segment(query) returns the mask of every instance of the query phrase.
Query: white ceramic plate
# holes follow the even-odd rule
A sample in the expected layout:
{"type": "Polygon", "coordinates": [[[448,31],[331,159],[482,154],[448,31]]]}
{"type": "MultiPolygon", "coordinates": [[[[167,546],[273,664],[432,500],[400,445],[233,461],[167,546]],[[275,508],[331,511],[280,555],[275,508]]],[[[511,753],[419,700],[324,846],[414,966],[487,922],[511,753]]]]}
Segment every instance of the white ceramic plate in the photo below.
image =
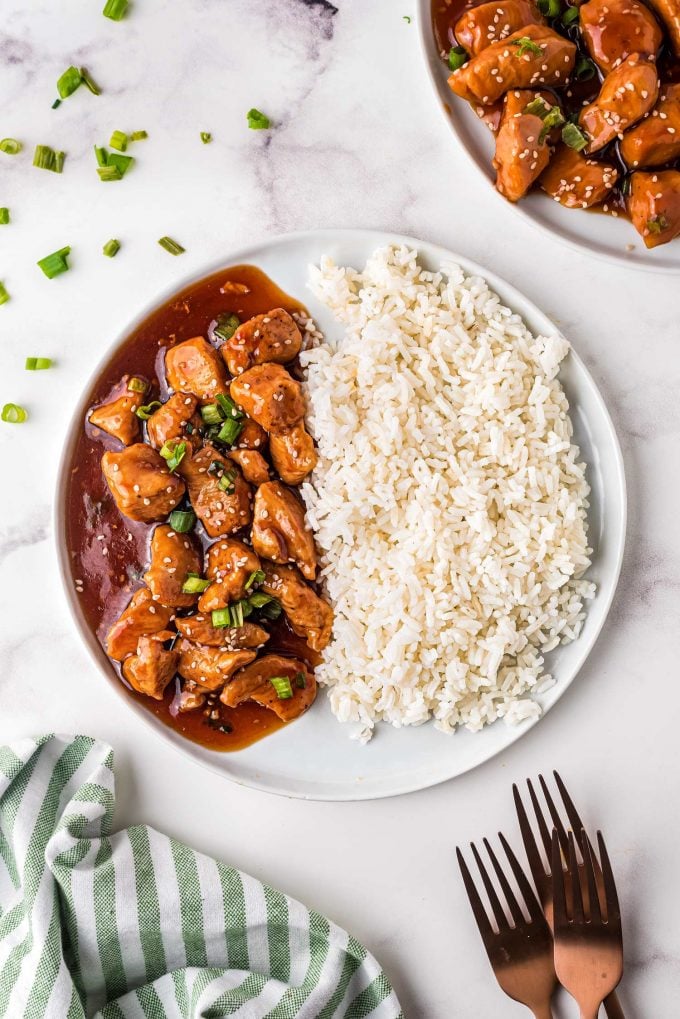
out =
{"type": "Polygon", "coordinates": [[[492,167],[494,140],[487,126],[477,117],[468,104],[453,94],[447,84],[448,71],[437,50],[431,18],[431,0],[418,0],[418,31],[427,72],[436,93],[435,105],[440,108],[455,137],[455,141],[467,154],[488,181],[493,199],[564,242],[583,251],[633,268],[670,273],[680,272],[680,239],[647,251],[642,239],[628,220],[582,210],[568,210],[539,192],[531,194],[517,204],[509,203],[494,188],[495,173],[492,167]]]}
{"type": "MultiPolygon", "coordinates": [[[[353,800],[383,797],[420,789],[457,776],[495,755],[523,735],[534,722],[511,728],[501,721],[475,735],[463,730],[453,735],[441,734],[431,724],[399,730],[380,725],[373,741],[364,747],[348,738],[348,730],[333,718],[323,689],[310,712],[289,726],[236,753],[215,753],[180,737],[127,696],[100,646],[84,621],[71,580],[65,538],[65,494],[67,466],[86,411],[85,396],[75,413],[65,445],[56,500],[56,540],[67,596],[81,635],[107,680],[128,705],[162,736],[189,757],[239,783],[275,793],[310,799],[353,800]]],[[[589,526],[594,555],[589,577],[597,584],[597,597],[591,602],[580,639],[549,654],[547,665],[558,682],[539,699],[545,711],[551,707],[571,683],[592,647],[607,615],[619,574],[625,535],[626,501],[622,459],[614,428],[599,392],[581,360],[572,351],[565,360],[560,376],[568,397],[578,443],[587,464],[592,493],[589,526]]],[[[378,232],[332,230],[288,235],[227,256],[216,265],[209,265],[199,274],[155,298],[114,342],[90,381],[96,379],[116,348],[155,307],[192,282],[229,265],[251,263],[265,271],[284,291],[304,302],[326,336],[338,334],[338,325],[306,289],[307,267],[328,253],[339,263],[361,267],[376,247],[400,240],[417,247],[422,264],[436,269],[444,258],[457,260],[467,272],[483,275],[505,304],[520,313],[533,333],[550,334],[557,331],[549,319],[515,289],[467,259],[435,245],[378,232]]],[[[89,382],[83,389],[85,395],[92,390],[89,382]]]]}

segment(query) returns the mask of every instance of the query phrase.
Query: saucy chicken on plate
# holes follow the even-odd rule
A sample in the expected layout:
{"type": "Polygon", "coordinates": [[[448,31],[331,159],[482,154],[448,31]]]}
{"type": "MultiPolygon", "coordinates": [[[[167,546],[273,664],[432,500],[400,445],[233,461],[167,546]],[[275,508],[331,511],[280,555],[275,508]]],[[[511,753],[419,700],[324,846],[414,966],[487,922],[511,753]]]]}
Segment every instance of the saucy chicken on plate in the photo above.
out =
{"type": "Polygon", "coordinates": [[[305,426],[305,404],[297,358],[303,342],[304,315],[280,306],[262,308],[263,302],[283,295],[257,269],[241,267],[205,281],[169,304],[125,345],[117,364],[109,365],[88,414],[85,429],[73,459],[71,493],[71,552],[77,589],[103,646],[125,685],[144,702],[157,704],[159,717],[194,739],[226,750],[242,745],[305,712],[316,696],[314,664],[331,637],[333,610],[316,588],[317,554],[297,487],[316,465],[315,445],[305,426]],[[250,733],[231,740],[245,713],[250,733]],[[115,377],[120,364],[131,368],[115,377]],[[92,566],[97,551],[103,559],[92,566]]]}
{"type": "Polygon", "coordinates": [[[596,208],[609,214],[628,216],[649,249],[669,242],[680,234],[680,0],[589,0],[580,4],[565,0],[500,0],[486,3],[473,0],[433,0],[432,9],[437,45],[450,70],[448,84],[455,95],[467,101],[495,134],[496,189],[512,203],[538,188],[568,209],[596,208]]]}

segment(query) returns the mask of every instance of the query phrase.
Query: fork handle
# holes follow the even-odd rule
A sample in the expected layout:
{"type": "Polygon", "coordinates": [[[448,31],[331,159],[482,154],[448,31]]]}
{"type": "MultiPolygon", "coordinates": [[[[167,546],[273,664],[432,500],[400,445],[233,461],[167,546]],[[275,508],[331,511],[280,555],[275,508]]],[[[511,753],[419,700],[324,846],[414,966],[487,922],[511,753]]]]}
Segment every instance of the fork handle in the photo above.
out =
{"type": "Polygon", "coordinates": [[[608,1019],[625,1019],[624,1013],[618,999],[616,992],[612,992],[604,1001],[604,1007],[608,1019]]]}

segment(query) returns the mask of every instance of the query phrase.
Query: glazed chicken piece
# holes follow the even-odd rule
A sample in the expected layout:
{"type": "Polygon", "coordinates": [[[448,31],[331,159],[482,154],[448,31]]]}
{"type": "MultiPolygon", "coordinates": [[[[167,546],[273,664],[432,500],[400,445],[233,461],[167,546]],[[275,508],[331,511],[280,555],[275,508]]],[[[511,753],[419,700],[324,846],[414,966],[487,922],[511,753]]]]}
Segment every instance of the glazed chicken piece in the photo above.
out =
{"type": "Polygon", "coordinates": [[[140,636],[135,654],[125,659],[122,666],[123,676],[135,690],[144,695],[162,701],[166,687],[176,674],[179,660],[179,651],[164,648],[164,642],[176,635],[171,631],[162,631],[157,634],[140,636]]]}
{"type": "Polygon", "coordinates": [[[234,539],[221,539],[210,547],[207,554],[206,577],[212,579],[213,583],[200,596],[198,605],[201,612],[209,612],[226,607],[230,602],[244,598],[247,592],[246,585],[254,572],[260,570],[260,560],[253,550],[241,542],[234,539]]]}
{"type": "Polygon", "coordinates": [[[249,449],[262,452],[265,450],[268,442],[268,434],[257,422],[247,416],[242,422],[243,426],[236,442],[236,449],[249,449]]]}
{"type": "Polygon", "coordinates": [[[620,146],[621,155],[627,165],[632,168],[661,166],[680,158],[680,83],[662,85],[657,104],[651,114],[635,127],[625,134],[620,146]]]}
{"type": "Polygon", "coordinates": [[[568,79],[574,67],[576,47],[572,42],[545,26],[527,25],[504,40],[490,45],[450,75],[448,82],[452,91],[463,99],[486,106],[492,104],[509,90],[546,85],[563,86],[568,79]]]}
{"type": "Polygon", "coordinates": [[[207,340],[200,336],[185,341],[167,350],[165,358],[165,367],[168,384],[173,390],[192,394],[202,400],[214,399],[217,394],[227,393],[227,377],[223,361],[216,350],[207,340]]]}
{"type": "Polygon", "coordinates": [[[276,712],[279,717],[286,721],[296,717],[303,713],[315,699],[316,687],[313,676],[302,661],[277,655],[266,655],[240,670],[225,686],[220,697],[221,702],[229,707],[234,707],[246,700],[254,700],[276,712]],[[292,697],[280,698],[271,680],[277,678],[285,678],[289,679],[292,697]]]}
{"type": "Polygon", "coordinates": [[[670,41],[672,50],[676,57],[680,57],[680,0],[648,0],[649,5],[654,11],[667,31],[670,41]]]}
{"type": "Polygon", "coordinates": [[[275,565],[263,560],[262,567],[266,577],[261,589],[280,602],[294,632],[305,639],[311,649],[317,651],[322,651],[330,641],[333,623],[333,610],[303,579],[299,571],[293,566],[275,565]]]}
{"type": "Polygon", "coordinates": [[[454,31],[456,41],[473,57],[493,43],[504,40],[528,24],[544,25],[545,20],[531,0],[500,0],[500,2],[483,3],[466,11],[456,23],[454,31]]]}
{"type": "Polygon", "coordinates": [[[302,337],[299,328],[290,314],[283,309],[277,308],[265,314],[256,316],[241,325],[229,340],[222,345],[220,351],[231,374],[236,377],[257,364],[268,362],[286,364],[296,357],[301,347],[302,337]]]}
{"type": "Polygon", "coordinates": [[[172,610],[156,602],[148,588],[144,587],[135,592],[126,608],[108,633],[106,647],[107,653],[112,659],[120,661],[136,651],[140,637],[155,634],[166,630],[172,617],[172,610]]]}
{"type": "Polygon", "coordinates": [[[603,201],[616,182],[619,173],[613,165],[589,159],[567,145],[560,145],[554,154],[547,168],[542,174],[539,182],[544,191],[567,208],[587,208],[603,201]]]}
{"type": "Polygon", "coordinates": [[[230,396],[244,411],[268,432],[286,430],[302,420],[305,410],[305,406],[300,384],[280,365],[268,363],[256,366],[231,381],[230,396]]]}
{"type": "Polygon", "coordinates": [[[550,132],[539,113],[526,112],[527,106],[540,98],[543,102],[544,109],[551,110],[554,104],[530,90],[513,90],[506,93],[502,117],[497,135],[493,165],[497,172],[496,189],[511,202],[516,202],[526,194],[548,164],[551,151],[549,144],[550,132]]]}
{"type": "Polygon", "coordinates": [[[318,458],[312,437],[307,433],[303,420],[291,428],[278,432],[272,432],[270,436],[270,453],[275,470],[284,482],[291,485],[298,485],[314,468],[318,462],[318,458]]]}
{"type": "Polygon", "coordinates": [[[606,75],[632,54],[637,53],[640,57],[655,60],[662,41],[662,34],[656,19],[645,5],[637,0],[590,0],[579,8],[581,33],[592,59],[606,75]]]}
{"type": "Polygon", "coordinates": [[[259,625],[245,621],[241,627],[213,627],[210,614],[198,613],[199,614],[178,618],[174,621],[179,633],[192,642],[213,647],[220,647],[225,650],[253,649],[262,647],[269,638],[269,633],[259,625]]]}
{"type": "Polygon", "coordinates": [[[253,549],[261,556],[275,563],[284,564],[294,562],[307,580],[314,580],[316,573],[316,553],[312,532],[306,525],[304,507],[298,498],[288,489],[278,482],[268,482],[256,490],[252,530],[253,549]]]}
{"type": "Polygon", "coordinates": [[[190,393],[176,392],[171,395],[167,401],[150,416],[147,422],[147,433],[150,444],[156,449],[160,449],[169,440],[183,440],[187,438],[185,432],[186,425],[194,417],[198,404],[198,398],[190,393]]]}
{"type": "Polygon", "coordinates": [[[178,643],[179,660],[177,670],[185,679],[195,682],[198,688],[207,691],[219,690],[224,684],[237,670],[253,661],[256,657],[256,651],[248,650],[224,651],[220,648],[196,644],[181,637],[178,643]]]}
{"type": "Polygon", "coordinates": [[[150,549],[150,563],[144,579],[156,600],[163,605],[179,608],[193,607],[197,595],[182,593],[182,586],[190,573],[200,575],[202,564],[202,557],[196,541],[189,535],[176,532],[167,523],[155,527],[151,540],[150,549]]]}
{"type": "Polygon", "coordinates": [[[258,486],[268,481],[270,476],[268,464],[264,458],[257,450],[245,449],[232,449],[229,454],[230,458],[239,465],[246,481],[253,486],[258,486]]]}
{"type": "Polygon", "coordinates": [[[117,439],[125,446],[129,445],[138,441],[140,437],[140,421],[135,412],[144,401],[143,394],[132,391],[126,391],[123,395],[92,410],[88,417],[89,422],[117,439]]]}
{"type": "Polygon", "coordinates": [[[655,172],[646,172],[638,171],[632,174],[628,207],[632,222],[638,232],[642,237],[647,248],[652,248],[667,243],[680,235],[680,170],[671,170],[655,172]]]}
{"type": "Polygon", "coordinates": [[[185,483],[167,468],[165,460],[145,443],[136,443],[118,452],[106,451],[101,460],[103,473],[120,512],[134,520],[144,522],[152,522],[164,519],[174,509],[184,496],[185,483]]]}
{"type": "Polygon", "coordinates": [[[599,94],[594,101],[583,108],[579,116],[579,124],[589,138],[589,143],[584,152],[589,154],[598,151],[644,117],[652,108],[657,100],[659,86],[656,65],[634,53],[608,74],[603,83],[599,94]]]}
{"type": "Polygon", "coordinates": [[[202,707],[206,700],[208,692],[199,688],[195,682],[190,680],[184,680],[178,693],[173,700],[173,708],[177,713],[182,714],[190,712],[202,707]]]}
{"type": "Polygon", "coordinates": [[[190,500],[197,516],[203,524],[209,536],[214,538],[232,533],[250,524],[252,517],[252,500],[250,487],[243,478],[239,466],[209,445],[205,445],[199,452],[181,462],[179,469],[186,481],[190,500]],[[226,483],[229,488],[219,488],[226,483]]]}

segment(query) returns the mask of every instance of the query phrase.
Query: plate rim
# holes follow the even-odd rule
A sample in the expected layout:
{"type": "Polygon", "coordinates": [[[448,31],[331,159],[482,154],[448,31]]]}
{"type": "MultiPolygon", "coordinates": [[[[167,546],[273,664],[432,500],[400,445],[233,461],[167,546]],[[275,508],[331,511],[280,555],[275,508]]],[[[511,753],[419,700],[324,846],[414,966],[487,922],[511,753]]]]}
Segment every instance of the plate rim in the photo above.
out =
{"type": "MultiPolygon", "coordinates": [[[[477,169],[497,202],[546,236],[556,239],[574,252],[585,253],[593,257],[632,272],[641,271],[671,276],[680,274],[680,255],[676,265],[659,264],[638,254],[616,254],[612,251],[602,250],[577,240],[565,230],[547,225],[529,211],[523,202],[514,203],[508,201],[498,192],[489,176],[487,163],[475,154],[466,143],[464,135],[458,126],[458,118],[447,110],[443,101],[438,74],[441,70],[441,59],[437,53],[431,19],[431,0],[418,0],[416,10],[416,23],[422,60],[438,107],[442,116],[466,157],[477,169]]],[[[640,237],[631,225],[634,238],[640,237]]],[[[674,240],[680,247],[680,236],[674,240]]]]}
{"type": "MultiPolygon", "coordinates": [[[[65,497],[69,461],[87,405],[87,396],[109,360],[130,334],[156,308],[182,289],[228,266],[247,263],[263,251],[324,237],[359,240],[375,238],[378,244],[394,243],[407,245],[419,252],[423,247],[443,258],[456,261],[467,274],[478,275],[497,293],[506,292],[500,300],[511,305],[514,300],[526,310],[517,314],[542,319],[553,332],[561,333],[547,314],[513,285],[468,257],[454,252],[440,244],[386,230],[330,227],[278,234],[241,248],[188,273],[159,290],[117,331],[83,385],[69,420],[56,475],[52,519],[53,548],[71,619],[94,664],[118,697],[168,745],[177,749],[184,757],[232,782],[267,793],[303,800],[341,802],[381,799],[419,791],[459,777],[505,751],[537,724],[561,698],[577,677],[596,643],[609,614],[620,576],[626,540],[628,507],[624,460],[615,426],[599,388],[584,362],[570,343],[570,355],[588,383],[612,441],[620,522],[615,545],[615,567],[611,576],[610,589],[601,607],[599,622],[576,656],[570,676],[560,678],[553,700],[542,708],[541,714],[507,729],[508,736],[501,747],[492,747],[462,768],[443,769],[425,780],[404,781],[387,789],[374,788],[357,781],[352,785],[309,790],[277,784],[251,776],[247,778],[232,774],[217,762],[230,758],[231,754],[214,752],[204,757],[205,748],[181,736],[128,696],[114,673],[96,636],[86,624],[71,578],[66,538],[67,519],[65,497]]],[[[571,646],[578,647],[578,639],[571,646]]]]}

